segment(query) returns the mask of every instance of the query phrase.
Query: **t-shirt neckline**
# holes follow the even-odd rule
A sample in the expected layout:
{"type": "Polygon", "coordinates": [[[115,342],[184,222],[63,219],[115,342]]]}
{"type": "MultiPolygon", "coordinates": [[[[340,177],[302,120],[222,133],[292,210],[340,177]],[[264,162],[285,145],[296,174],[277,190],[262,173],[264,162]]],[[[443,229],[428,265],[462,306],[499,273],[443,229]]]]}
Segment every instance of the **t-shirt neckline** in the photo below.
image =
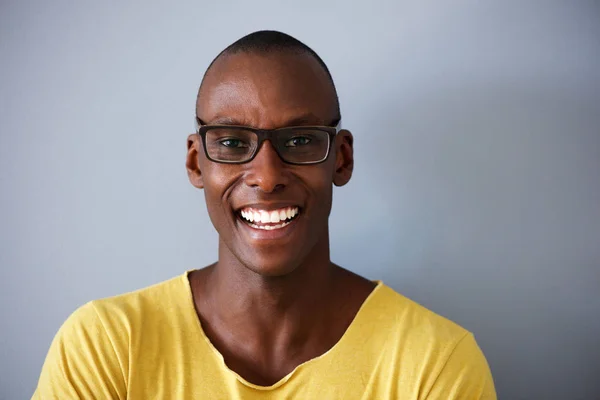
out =
{"type": "Polygon", "coordinates": [[[196,311],[189,274],[195,270],[188,270],[182,276],[182,280],[186,288],[186,300],[193,317],[196,321],[196,326],[199,334],[211,350],[214,355],[219,361],[224,369],[235,377],[238,381],[244,385],[257,390],[266,391],[274,390],[283,385],[295,374],[301,369],[305,369],[331,356],[336,352],[342,351],[346,343],[351,343],[355,332],[360,331],[360,326],[365,322],[363,317],[367,312],[364,310],[373,302],[373,298],[381,289],[384,285],[381,280],[371,281],[376,285],[362,303],[352,321],[340,339],[329,349],[324,353],[318,356],[308,360],[298,365],[289,373],[278,381],[271,385],[267,386],[258,385],[248,381],[237,373],[229,368],[226,363],[223,356],[216,348],[205,333],[196,311]]]}

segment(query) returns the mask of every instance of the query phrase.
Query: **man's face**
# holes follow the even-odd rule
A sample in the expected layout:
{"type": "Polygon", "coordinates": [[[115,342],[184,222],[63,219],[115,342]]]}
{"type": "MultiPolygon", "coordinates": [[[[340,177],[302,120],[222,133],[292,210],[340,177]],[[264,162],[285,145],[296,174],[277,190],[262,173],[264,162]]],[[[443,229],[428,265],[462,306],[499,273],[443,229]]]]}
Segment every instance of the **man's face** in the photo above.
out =
{"type": "MultiPolygon", "coordinates": [[[[281,160],[269,141],[264,142],[253,161],[243,164],[222,164],[207,160],[198,135],[191,135],[188,142],[188,173],[193,184],[204,189],[209,216],[220,237],[222,258],[233,256],[248,268],[264,276],[280,276],[292,272],[304,261],[323,255],[328,257],[328,220],[332,198],[332,184],[345,184],[350,177],[352,166],[352,139],[349,132],[343,131],[336,137],[327,161],[314,165],[289,165],[281,160]],[[256,219],[257,214],[264,223],[266,214],[270,219],[275,211],[282,221],[270,223],[268,229],[258,228],[247,219],[256,219]]],[[[305,54],[281,54],[262,55],[250,53],[239,53],[225,56],[217,60],[205,78],[197,105],[197,115],[206,125],[220,124],[241,125],[265,129],[304,125],[331,125],[336,116],[334,93],[326,74],[316,60],[305,54]]]]}

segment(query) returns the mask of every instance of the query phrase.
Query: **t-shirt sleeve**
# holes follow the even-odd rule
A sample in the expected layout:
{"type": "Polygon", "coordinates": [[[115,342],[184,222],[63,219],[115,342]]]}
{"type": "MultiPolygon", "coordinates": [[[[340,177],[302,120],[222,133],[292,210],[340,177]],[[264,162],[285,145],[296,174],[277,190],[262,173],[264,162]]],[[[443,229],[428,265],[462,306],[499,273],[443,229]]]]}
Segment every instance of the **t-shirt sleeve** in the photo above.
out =
{"type": "Polygon", "coordinates": [[[488,364],[482,352],[476,342],[472,334],[468,333],[460,340],[450,355],[447,361],[441,370],[431,389],[425,398],[428,400],[435,400],[439,399],[450,400],[466,399],[471,400],[496,400],[496,394],[492,377],[488,364]]]}
{"type": "Polygon", "coordinates": [[[31,400],[70,399],[126,399],[126,381],[123,365],[120,361],[102,322],[92,302],[77,309],[63,324],[53,340],[42,368],[37,388],[31,400]]]}

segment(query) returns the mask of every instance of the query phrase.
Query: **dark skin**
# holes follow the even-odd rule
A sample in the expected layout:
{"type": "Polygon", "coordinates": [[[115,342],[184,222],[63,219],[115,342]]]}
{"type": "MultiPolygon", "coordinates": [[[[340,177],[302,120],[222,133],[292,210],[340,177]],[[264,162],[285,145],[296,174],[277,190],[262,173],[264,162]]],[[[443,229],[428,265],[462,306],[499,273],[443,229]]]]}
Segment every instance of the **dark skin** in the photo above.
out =
{"type": "MultiPolygon", "coordinates": [[[[197,313],[206,334],[215,347],[223,356],[228,367],[250,382],[265,386],[274,384],[301,364],[326,352],[337,343],[374,287],[373,283],[332,263],[329,251],[328,219],[331,209],[333,185],[342,186],[350,180],[353,166],[353,141],[350,131],[341,130],[336,137],[327,160],[321,164],[297,166],[283,163],[269,141],[265,142],[252,162],[238,165],[218,164],[207,159],[198,135],[189,135],[186,165],[190,181],[195,187],[204,189],[209,216],[219,235],[219,257],[217,263],[190,274],[190,282],[197,313]],[[298,206],[301,213],[280,237],[265,239],[243,223],[236,212],[249,205],[263,209],[298,206]]],[[[272,53],[265,55],[253,53],[239,53],[220,57],[208,72],[199,93],[196,113],[206,124],[236,124],[268,129],[301,125],[330,125],[336,115],[333,89],[325,72],[315,59],[306,54],[272,53]]]]}

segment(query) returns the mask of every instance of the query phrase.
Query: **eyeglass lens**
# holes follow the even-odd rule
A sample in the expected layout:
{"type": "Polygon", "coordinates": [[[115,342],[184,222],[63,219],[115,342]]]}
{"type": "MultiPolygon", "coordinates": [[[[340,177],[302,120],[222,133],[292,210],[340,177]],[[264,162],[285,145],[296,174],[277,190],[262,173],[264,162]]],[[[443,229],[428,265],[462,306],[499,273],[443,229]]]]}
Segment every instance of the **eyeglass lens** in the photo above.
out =
{"type": "MultiPolygon", "coordinates": [[[[322,130],[299,128],[292,128],[279,131],[272,138],[272,143],[282,160],[293,163],[309,163],[322,161],[327,156],[330,138],[328,133],[322,130]]],[[[220,127],[207,130],[205,135],[206,149],[210,158],[216,161],[229,162],[244,162],[253,157],[258,148],[258,136],[255,132],[241,128],[231,127],[220,127]]]]}

